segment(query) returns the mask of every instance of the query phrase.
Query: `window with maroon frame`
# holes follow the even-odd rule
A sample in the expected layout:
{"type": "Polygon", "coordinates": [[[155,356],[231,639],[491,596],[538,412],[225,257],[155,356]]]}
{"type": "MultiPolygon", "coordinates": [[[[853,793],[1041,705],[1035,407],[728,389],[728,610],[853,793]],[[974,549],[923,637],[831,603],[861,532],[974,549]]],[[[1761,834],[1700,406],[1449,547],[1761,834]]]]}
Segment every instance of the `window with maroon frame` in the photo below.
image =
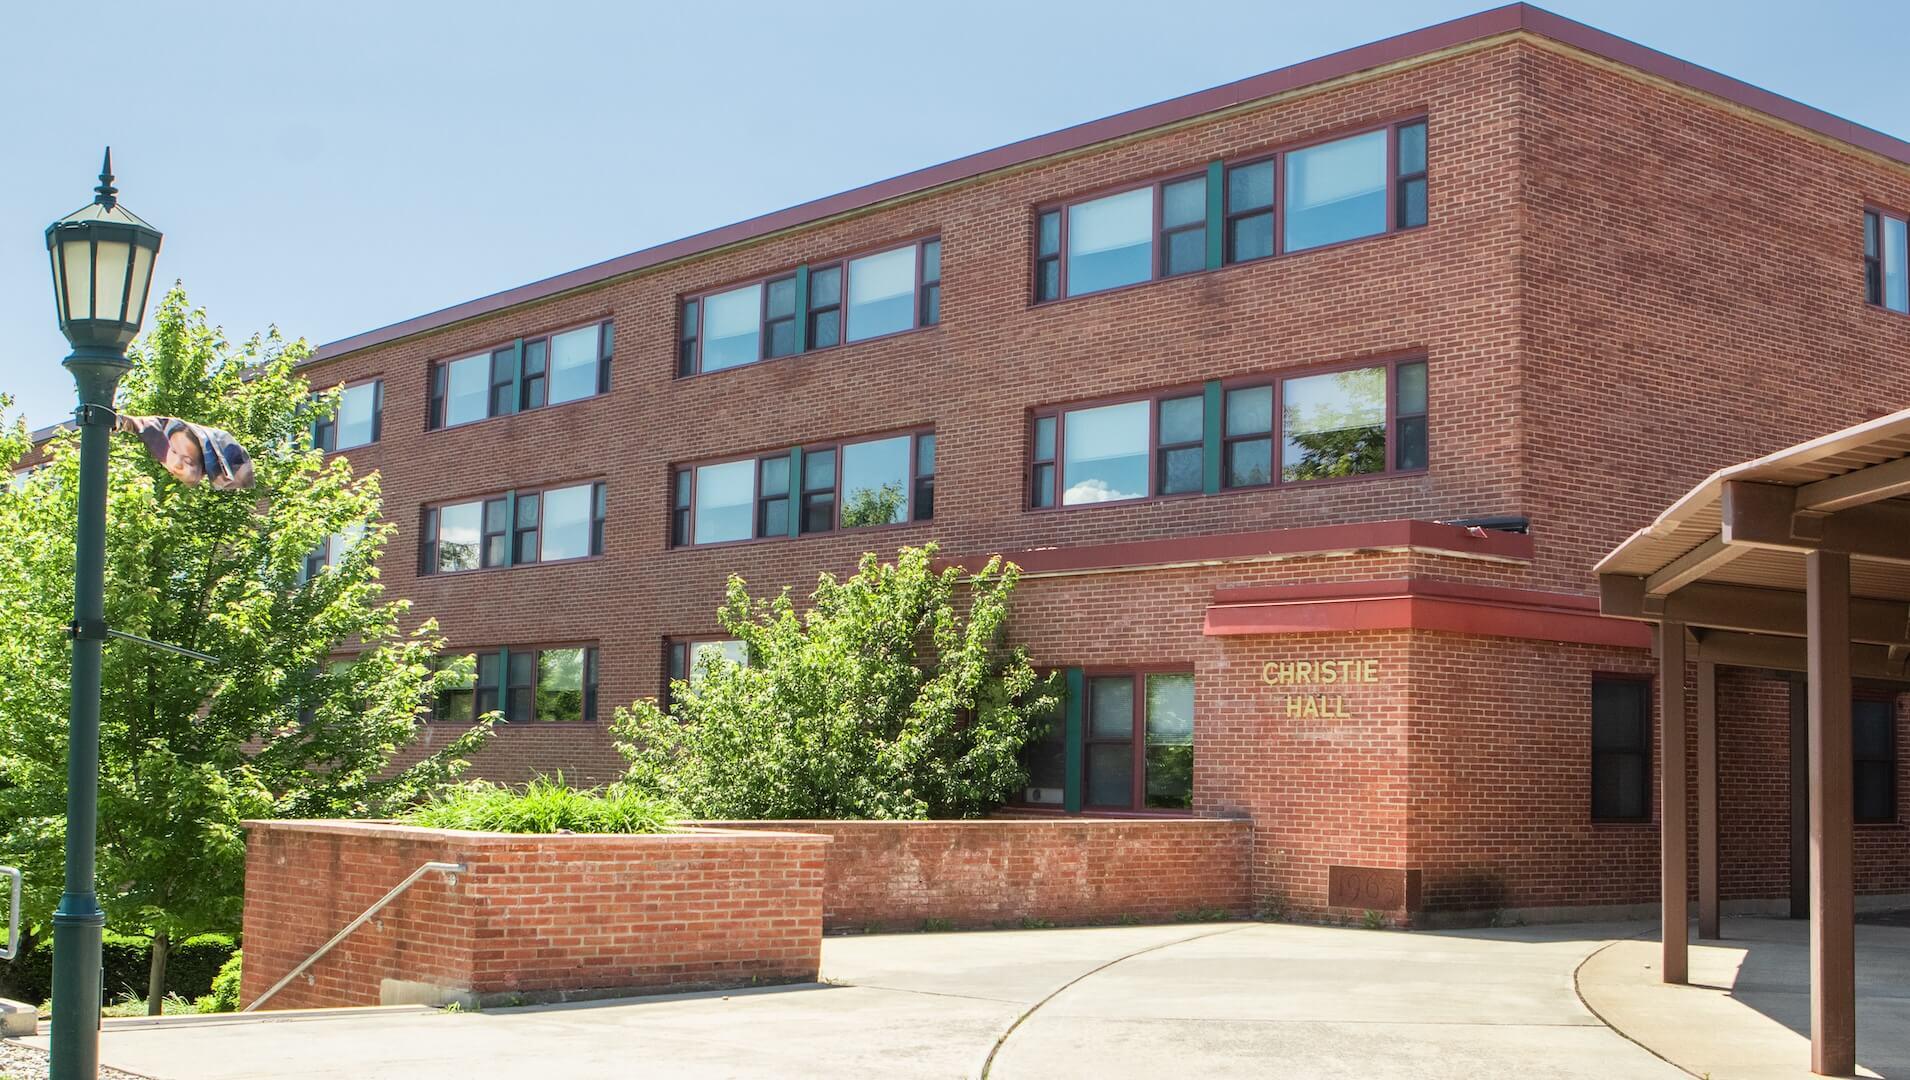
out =
{"type": "Polygon", "coordinates": [[[421,519],[419,572],[424,575],[454,573],[484,568],[562,561],[603,554],[607,495],[604,481],[545,489],[507,492],[497,496],[424,508],[421,519]]]}
{"type": "Polygon", "coordinates": [[[941,243],[937,237],[825,264],[807,265],[758,281],[686,298],[681,306],[677,369],[679,377],[743,366],[765,360],[890,335],[939,323],[941,303],[941,243]]]}
{"type": "Polygon", "coordinates": [[[672,472],[672,545],[678,547],[824,532],[840,529],[927,521],[933,518],[936,439],[933,431],[918,431],[781,451],[756,457],[679,467],[672,472]]]}
{"type": "Polygon", "coordinates": [[[492,712],[500,712],[505,722],[571,722],[595,720],[598,677],[598,648],[588,645],[517,647],[476,650],[470,656],[473,662],[471,676],[441,691],[433,711],[434,720],[467,723],[492,712]]]}
{"type": "Polygon", "coordinates": [[[561,404],[608,393],[614,333],[613,322],[605,321],[533,338],[526,338],[473,355],[431,365],[427,424],[431,430],[452,427],[498,416],[561,404]]]}
{"type": "Polygon", "coordinates": [[[382,380],[373,380],[340,388],[337,410],[332,416],[313,422],[312,431],[314,446],[328,453],[376,443],[380,439],[382,416],[382,380]]]}
{"type": "Polygon", "coordinates": [[[1028,505],[1040,509],[1409,471],[1427,468],[1427,392],[1425,360],[1412,359],[1290,375],[1226,380],[1123,401],[1039,410],[1033,416],[1028,505]],[[1210,401],[1218,405],[1217,415],[1209,416],[1210,401]]]}
{"type": "Polygon", "coordinates": [[[1910,220],[1898,215],[1872,210],[1864,213],[1864,269],[1866,302],[1894,311],[1910,313],[1910,220]]]}
{"type": "Polygon", "coordinates": [[[1087,677],[1084,740],[1084,806],[1089,809],[1192,809],[1194,676],[1190,673],[1136,673],[1087,677]]]}
{"type": "Polygon", "coordinates": [[[722,665],[750,666],[750,655],[747,643],[738,639],[718,638],[666,638],[666,700],[674,695],[675,686],[680,685],[694,691],[713,669],[722,665]]]}
{"type": "Polygon", "coordinates": [[[1425,225],[1428,219],[1427,124],[1414,120],[1233,162],[1213,162],[1204,170],[1037,210],[1035,236],[1034,299],[1043,302],[1294,252],[1425,225]]]}

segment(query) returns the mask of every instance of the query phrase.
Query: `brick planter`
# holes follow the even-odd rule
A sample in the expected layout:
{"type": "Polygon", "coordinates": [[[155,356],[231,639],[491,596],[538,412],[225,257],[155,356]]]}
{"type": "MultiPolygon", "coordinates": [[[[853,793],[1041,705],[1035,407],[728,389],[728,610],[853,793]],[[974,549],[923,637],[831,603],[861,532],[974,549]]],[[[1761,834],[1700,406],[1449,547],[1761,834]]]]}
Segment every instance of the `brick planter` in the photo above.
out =
{"type": "Polygon", "coordinates": [[[659,835],[517,835],[436,830],[377,823],[334,821],[249,822],[244,919],[245,960],[242,999],[249,1003],[424,862],[443,861],[467,867],[454,879],[431,873],[267,1003],[266,1008],[372,1005],[403,1000],[501,1002],[814,980],[819,966],[826,837],[814,834],[694,829],[659,835]]]}
{"type": "Polygon", "coordinates": [[[823,918],[825,929],[916,929],[928,920],[946,921],[951,927],[973,928],[1040,920],[1060,925],[1111,922],[1124,917],[1155,922],[1221,911],[1237,916],[1251,914],[1252,824],[1245,819],[1102,819],[1056,818],[947,821],[864,821],[806,820],[701,822],[708,828],[812,833],[829,836],[823,918]]]}

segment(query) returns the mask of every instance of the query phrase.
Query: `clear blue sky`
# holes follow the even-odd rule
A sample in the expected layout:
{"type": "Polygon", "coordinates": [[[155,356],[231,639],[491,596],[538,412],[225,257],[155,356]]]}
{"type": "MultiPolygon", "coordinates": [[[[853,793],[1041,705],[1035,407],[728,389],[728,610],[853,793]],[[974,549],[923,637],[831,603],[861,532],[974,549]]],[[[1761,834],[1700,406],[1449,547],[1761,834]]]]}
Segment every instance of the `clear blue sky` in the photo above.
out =
{"type": "MultiPolygon", "coordinates": [[[[976,151],[1494,6],[1486,0],[1344,0],[1310,4],[1207,0],[966,0],[962,3],[628,3],[346,0],[309,4],[94,0],[86,5],[7,4],[0,19],[0,287],[0,387],[36,427],[65,417],[74,401],[54,316],[42,235],[45,224],[89,200],[102,145],[112,144],[124,203],[166,232],[158,279],[177,279],[237,339],[273,323],[316,344],[721,224],[976,151]]],[[[1896,135],[1910,135],[1910,95],[1903,78],[1910,5],[1886,0],[1558,1],[1541,6],[1896,135]]]]}

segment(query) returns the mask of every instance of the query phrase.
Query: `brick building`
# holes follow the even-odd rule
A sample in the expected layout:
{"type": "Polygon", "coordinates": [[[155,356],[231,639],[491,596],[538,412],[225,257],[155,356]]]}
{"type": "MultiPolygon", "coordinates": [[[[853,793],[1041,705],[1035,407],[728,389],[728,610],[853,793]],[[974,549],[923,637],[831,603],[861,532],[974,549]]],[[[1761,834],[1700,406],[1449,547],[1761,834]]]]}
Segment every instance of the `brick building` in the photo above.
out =
{"type": "MultiPolygon", "coordinates": [[[[1254,895],[1308,912],[1394,906],[1433,918],[1468,912],[1648,904],[1656,893],[1652,661],[1643,627],[1598,618],[1591,565],[1708,471],[1910,402],[1904,210],[1910,209],[1910,144],[1534,8],[1512,5],[975,155],[591,266],[324,346],[306,369],[315,384],[347,386],[344,412],[324,436],[361,471],[378,469],[395,531],[382,579],[481,661],[478,686],[448,702],[428,733],[437,742],[475,708],[509,712],[478,768],[504,780],[554,771],[592,782],[620,771],[606,731],[611,711],[724,648],[713,613],[730,573],[765,591],[852,567],[859,553],[934,540],[959,560],[1004,553],[1025,568],[1011,632],[1071,686],[1065,728],[1033,757],[1026,812],[1243,815],[1254,820],[1254,895]]],[[[1792,884],[1791,675],[1732,668],[1722,673],[1725,901],[1782,904],[1792,884]]],[[[1910,894],[1910,837],[1901,821],[1906,725],[1882,686],[1868,710],[1870,823],[1859,826],[1860,885],[1870,894],[1910,894]]]]}

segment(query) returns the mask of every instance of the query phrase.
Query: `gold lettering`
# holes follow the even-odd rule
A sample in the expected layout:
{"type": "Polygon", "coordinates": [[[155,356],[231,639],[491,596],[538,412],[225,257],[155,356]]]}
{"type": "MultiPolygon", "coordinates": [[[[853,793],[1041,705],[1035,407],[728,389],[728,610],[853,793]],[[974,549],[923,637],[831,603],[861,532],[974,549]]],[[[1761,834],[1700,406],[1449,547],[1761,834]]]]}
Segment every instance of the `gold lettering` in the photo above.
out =
{"type": "Polygon", "coordinates": [[[1299,696],[1289,696],[1286,701],[1286,709],[1288,718],[1300,718],[1302,715],[1301,702],[1299,696]]]}
{"type": "Polygon", "coordinates": [[[1369,658],[1363,661],[1364,681],[1369,682],[1377,682],[1377,659],[1369,658]]]}
{"type": "Polygon", "coordinates": [[[1314,662],[1302,660],[1295,663],[1295,681],[1302,683],[1311,683],[1315,681],[1314,668],[1314,662]]]}

